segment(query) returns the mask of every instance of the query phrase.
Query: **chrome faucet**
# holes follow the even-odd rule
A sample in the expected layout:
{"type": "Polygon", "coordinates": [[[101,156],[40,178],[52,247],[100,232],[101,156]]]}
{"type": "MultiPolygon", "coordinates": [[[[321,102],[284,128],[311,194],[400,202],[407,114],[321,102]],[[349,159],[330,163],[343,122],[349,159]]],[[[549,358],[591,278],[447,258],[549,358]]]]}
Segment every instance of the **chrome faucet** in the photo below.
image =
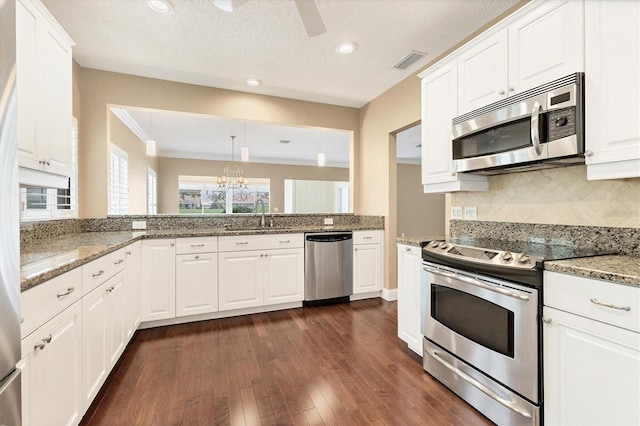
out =
{"type": "Polygon", "coordinates": [[[264,228],[266,224],[265,223],[265,208],[264,203],[262,199],[258,199],[255,203],[254,209],[256,213],[258,213],[258,209],[257,208],[259,203],[262,207],[260,226],[262,228],[264,228]]]}

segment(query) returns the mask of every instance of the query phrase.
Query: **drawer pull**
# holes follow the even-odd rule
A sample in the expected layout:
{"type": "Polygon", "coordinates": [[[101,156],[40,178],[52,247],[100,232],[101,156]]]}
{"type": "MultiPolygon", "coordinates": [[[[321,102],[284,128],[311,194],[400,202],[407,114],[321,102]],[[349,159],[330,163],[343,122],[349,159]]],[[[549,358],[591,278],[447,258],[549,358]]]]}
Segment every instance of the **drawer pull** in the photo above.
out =
{"type": "Polygon", "coordinates": [[[104,270],[100,270],[96,273],[94,273],[93,272],[92,277],[98,277],[104,274],[105,272],[104,270]]]}
{"type": "Polygon", "coordinates": [[[618,310],[628,311],[632,310],[630,306],[620,306],[604,302],[599,301],[595,298],[590,298],[590,301],[595,304],[601,306],[618,310]]]}
{"type": "Polygon", "coordinates": [[[72,293],[76,289],[73,287],[68,287],[66,292],[59,293],[57,295],[58,298],[63,297],[72,293]]]}
{"type": "Polygon", "coordinates": [[[368,239],[372,239],[372,236],[364,236],[363,239],[367,240],[368,239]]]}
{"type": "Polygon", "coordinates": [[[239,245],[246,245],[249,243],[245,241],[246,242],[237,242],[234,244],[239,245]]]}
{"type": "Polygon", "coordinates": [[[111,293],[115,288],[115,286],[112,286],[106,289],[107,294],[108,293],[111,293]]]}
{"type": "Polygon", "coordinates": [[[120,259],[115,262],[114,261],[114,265],[118,265],[124,262],[124,259],[120,259]]]}
{"type": "Polygon", "coordinates": [[[43,338],[42,340],[34,345],[34,350],[43,350],[46,345],[46,344],[43,338]]]}
{"type": "Polygon", "coordinates": [[[50,333],[48,336],[43,339],[47,344],[51,342],[52,338],[52,336],[50,333]]]}
{"type": "Polygon", "coordinates": [[[283,240],[279,241],[280,244],[289,243],[290,243],[290,240],[283,240]]]}
{"type": "Polygon", "coordinates": [[[411,251],[411,248],[410,247],[406,247],[405,249],[407,252],[411,251]]]}
{"type": "Polygon", "coordinates": [[[201,256],[197,255],[196,254],[195,259],[199,259],[200,257],[201,256]]]}
{"type": "Polygon", "coordinates": [[[126,251],[127,256],[128,255],[131,255],[133,253],[130,251],[126,251]]]}
{"type": "Polygon", "coordinates": [[[201,244],[191,244],[192,249],[193,248],[198,247],[203,247],[206,245],[203,243],[201,244]]]}

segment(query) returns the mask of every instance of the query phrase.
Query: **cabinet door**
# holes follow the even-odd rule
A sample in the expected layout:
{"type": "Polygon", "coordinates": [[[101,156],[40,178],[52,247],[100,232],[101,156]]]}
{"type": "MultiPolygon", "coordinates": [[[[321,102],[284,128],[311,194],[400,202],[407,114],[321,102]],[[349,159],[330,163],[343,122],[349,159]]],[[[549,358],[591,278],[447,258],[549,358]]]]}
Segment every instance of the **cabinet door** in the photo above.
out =
{"type": "Polygon", "coordinates": [[[186,254],[176,256],[176,317],[214,312],[218,312],[218,261],[216,253],[202,253],[200,254],[186,254]]]}
{"type": "Polygon", "coordinates": [[[421,323],[420,312],[421,300],[420,285],[421,267],[422,261],[420,248],[406,245],[398,245],[397,251],[398,259],[398,276],[397,280],[398,296],[398,336],[407,343],[410,349],[422,356],[422,336],[420,327],[421,323]]]}
{"type": "Polygon", "coordinates": [[[23,357],[18,366],[22,369],[22,408],[24,424],[45,425],[75,425],[79,423],[84,412],[82,400],[82,315],[81,302],[77,301],[22,341],[22,349],[23,357]]]}
{"type": "Polygon", "coordinates": [[[382,267],[381,244],[366,244],[364,245],[354,245],[353,260],[354,264],[353,269],[354,274],[353,279],[353,294],[381,291],[382,287],[382,267]]]}
{"type": "Polygon", "coordinates": [[[607,179],[640,177],[640,127],[638,120],[640,113],[640,1],[586,1],[585,6],[585,24],[586,64],[585,74],[586,108],[586,149],[592,151],[592,155],[586,157],[588,179],[607,179]]]}
{"type": "Polygon", "coordinates": [[[570,74],[584,70],[584,21],[583,2],[576,0],[539,2],[509,26],[509,91],[521,92],[547,83],[570,74]]]}
{"type": "Polygon", "coordinates": [[[175,239],[160,239],[158,240],[144,240],[142,246],[142,321],[148,321],[175,318],[175,239]]]}
{"type": "MultiPolygon", "coordinates": [[[[503,30],[488,37],[461,53],[457,59],[458,69],[458,111],[457,115],[461,115],[499,100],[508,95],[508,62],[507,31],[503,30]]],[[[453,92],[448,95],[453,96],[453,92]]]]}
{"type": "Polygon", "coordinates": [[[17,81],[17,114],[18,160],[20,166],[38,170],[43,166],[39,163],[41,159],[37,149],[37,140],[36,136],[37,122],[36,118],[39,110],[38,99],[39,90],[37,70],[37,42],[38,38],[37,11],[18,0],[16,4],[16,64],[19,74],[17,81]]]}
{"type": "Polygon", "coordinates": [[[128,309],[128,318],[126,330],[127,332],[127,342],[131,338],[141,321],[141,308],[140,304],[141,290],[141,244],[138,242],[131,245],[126,248],[126,264],[125,268],[126,274],[126,284],[125,291],[128,295],[127,305],[128,309]]]}
{"type": "Polygon", "coordinates": [[[567,424],[580,425],[605,425],[640,424],[640,388],[637,381],[640,376],[640,334],[544,306],[544,371],[545,423],[551,425],[567,424]]]}
{"type": "Polygon", "coordinates": [[[126,276],[125,271],[121,271],[105,283],[105,291],[107,295],[107,308],[108,312],[107,319],[107,344],[108,366],[107,375],[124,351],[125,343],[127,316],[127,304],[128,304],[125,279],[126,276]]]}
{"type": "Polygon", "coordinates": [[[108,321],[109,309],[106,290],[108,282],[106,282],[82,298],[82,332],[83,336],[82,343],[83,351],[82,355],[83,377],[83,410],[87,409],[95,397],[107,376],[109,366],[108,342],[108,321]]]}
{"type": "Polygon", "coordinates": [[[242,252],[227,252],[218,254],[219,280],[219,310],[221,311],[245,308],[259,306],[263,305],[263,270],[262,261],[264,257],[264,251],[244,251],[242,252]]]}
{"type": "Polygon", "coordinates": [[[304,297],[304,249],[294,249],[270,250],[265,252],[264,265],[264,305],[302,301],[304,297]]]}

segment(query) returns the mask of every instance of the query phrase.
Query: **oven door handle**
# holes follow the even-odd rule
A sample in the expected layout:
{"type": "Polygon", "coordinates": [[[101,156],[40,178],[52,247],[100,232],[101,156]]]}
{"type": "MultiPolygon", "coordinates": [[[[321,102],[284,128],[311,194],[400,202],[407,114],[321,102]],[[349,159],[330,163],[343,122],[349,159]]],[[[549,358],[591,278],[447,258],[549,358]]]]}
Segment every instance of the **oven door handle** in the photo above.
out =
{"type": "Polygon", "coordinates": [[[532,418],[532,414],[527,411],[518,405],[516,401],[506,399],[501,396],[486,386],[456,367],[447,362],[446,360],[440,357],[437,350],[424,348],[432,357],[446,368],[471,385],[475,387],[500,404],[526,418],[532,418]]]}
{"type": "Polygon", "coordinates": [[[529,295],[517,293],[503,288],[488,284],[474,278],[453,272],[445,271],[428,266],[423,266],[423,269],[428,272],[450,278],[457,279],[466,283],[491,291],[521,300],[526,301],[530,300],[529,295]]]}

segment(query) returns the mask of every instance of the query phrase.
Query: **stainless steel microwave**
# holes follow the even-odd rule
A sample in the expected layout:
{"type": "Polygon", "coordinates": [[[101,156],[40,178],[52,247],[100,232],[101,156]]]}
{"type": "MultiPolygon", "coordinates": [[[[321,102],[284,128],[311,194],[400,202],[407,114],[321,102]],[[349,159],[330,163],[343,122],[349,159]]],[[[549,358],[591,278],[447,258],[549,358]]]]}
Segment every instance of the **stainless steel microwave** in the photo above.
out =
{"type": "Polygon", "coordinates": [[[584,164],[584,73],[576,73],[515,95],[455,118],[452,123],[453,138],[452,142],[453,168],[454,172],[469,172],[487,175],[579,164],[584,164]]]}

